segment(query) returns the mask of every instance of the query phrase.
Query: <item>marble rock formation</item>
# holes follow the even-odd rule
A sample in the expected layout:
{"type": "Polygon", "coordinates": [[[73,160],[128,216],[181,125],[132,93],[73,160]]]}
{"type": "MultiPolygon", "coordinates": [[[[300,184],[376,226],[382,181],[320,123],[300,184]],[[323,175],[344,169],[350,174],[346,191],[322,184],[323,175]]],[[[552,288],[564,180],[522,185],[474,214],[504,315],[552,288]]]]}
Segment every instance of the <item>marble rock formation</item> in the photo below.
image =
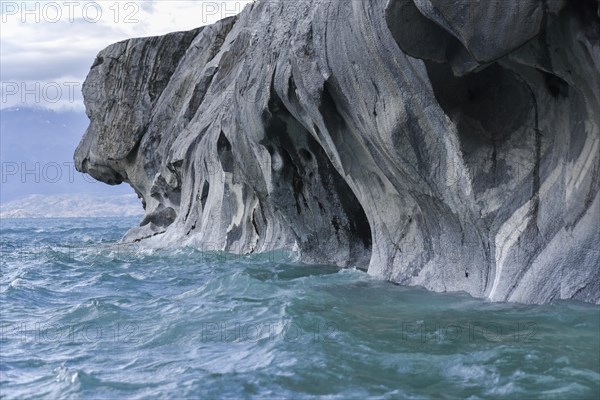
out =
{"type": "Polygon", "coordinates": [[[405,285],[420,285],[435,291],[463,291],[495,301],[541,303],[564,297],[600,303],[600,12],[597,0],[489,0],[318,0],[268,1],[250,3],[240,15],[191,31],[124,41],[100,51],[83,88],[90,124],[75,154],[77,169],[109,184],[130,183],[142,200],[146,213],[139,226],[130,230],[122,240],[165,246],[187,246],[245,254],[281,249],[295,250],[303,262],[335,264],[367,269],[369,274],[405,285]]]}

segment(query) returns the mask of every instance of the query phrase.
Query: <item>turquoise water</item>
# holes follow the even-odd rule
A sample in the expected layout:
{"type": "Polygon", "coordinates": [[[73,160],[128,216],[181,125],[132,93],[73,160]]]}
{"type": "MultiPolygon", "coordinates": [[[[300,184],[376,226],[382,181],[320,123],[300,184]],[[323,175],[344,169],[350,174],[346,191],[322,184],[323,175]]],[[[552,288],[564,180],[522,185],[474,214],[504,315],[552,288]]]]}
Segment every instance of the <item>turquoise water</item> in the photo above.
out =
{"type": "Polygon", "coordinates": [[[136,219],[52,219],[44,220],[1,220],[2,260],[0,278],[0,398],[206,399],[233,398],[427,399],[436,398],[598,399],[600,392],[600,306],[564,301],[542,306],[490,303],[461,294],[437,294],[382,282],[356,270],[295,264],[283,252],[243,258],[188,249],[153,251],[115,244],[136,219]]]}

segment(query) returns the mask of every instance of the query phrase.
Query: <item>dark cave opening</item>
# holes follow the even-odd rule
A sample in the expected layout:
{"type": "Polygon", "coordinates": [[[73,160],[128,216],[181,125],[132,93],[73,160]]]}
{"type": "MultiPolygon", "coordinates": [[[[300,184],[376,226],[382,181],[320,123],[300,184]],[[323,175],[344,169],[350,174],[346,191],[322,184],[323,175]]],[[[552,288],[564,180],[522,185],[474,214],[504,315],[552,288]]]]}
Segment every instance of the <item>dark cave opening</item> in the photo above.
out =
{"type": "MultiPolygon", "coordinates": [[[[308,130],[291,113],[276,93],[272,93],[268,109],[263,115],[266,135],[261,144],[267,148],[272,157],[280,160],[274,181],[277,190],[269,197],[279,209],[293,209],[293,214],[307,226],[294,228],[301,232],[308,229],[311,238],[309,246],[315,245],[322,248],[317,251],[326,251],[327,247],[338,240],[351,243],[349,263],[366,262],[370,259],[372,242],[370,225],[363,209],[354,193],[330,161],[326,152],[308,130]],[[331,230],[331,235],[324,234],[331,230]]],[[[292,101],[298,101],[292,96],[292,101]]]]}

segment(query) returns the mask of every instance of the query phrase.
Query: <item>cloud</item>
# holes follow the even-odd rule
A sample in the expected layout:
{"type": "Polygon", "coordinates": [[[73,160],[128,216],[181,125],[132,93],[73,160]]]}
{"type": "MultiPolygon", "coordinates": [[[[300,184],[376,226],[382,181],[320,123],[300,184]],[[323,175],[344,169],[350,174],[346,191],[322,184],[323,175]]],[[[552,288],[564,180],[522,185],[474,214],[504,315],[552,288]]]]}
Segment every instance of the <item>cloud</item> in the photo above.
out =
{"type": "MultiPolygon", "coordinates": [[[[4,1],[0,2],[0,52],[1,108],[28,105],[37,97],[33,94],[25,95],[19,91],[23,88],[31,91],[37,85],[41,88],[77,82],[80,88],[97,53],[107,46],[118,41],[134,37],[161,35],[169,32],[187,30],[212,23],[220,19],[239,13],[250,0],[230,1],[156,1],[4,1]],[[19,92],[13,93],[17,85],[19,92]]],[[[33,105],[51,108],[83,108],[80,92],[75,99],[65,98],[50,102],[40,93],[41,101],[33,105]]]]}

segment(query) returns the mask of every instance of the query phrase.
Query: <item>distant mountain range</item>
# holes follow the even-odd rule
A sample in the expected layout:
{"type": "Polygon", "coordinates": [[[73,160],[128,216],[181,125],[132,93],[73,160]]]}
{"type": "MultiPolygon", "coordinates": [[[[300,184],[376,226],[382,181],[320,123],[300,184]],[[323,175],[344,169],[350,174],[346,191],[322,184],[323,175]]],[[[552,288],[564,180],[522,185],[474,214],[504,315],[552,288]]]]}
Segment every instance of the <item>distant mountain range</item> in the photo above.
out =
{"type": "Polygon", "coordinates": [[[20,199],[11,201],[0,205],[0,218],[62,218],[79,217],[126,217],[142,215],[143,209],[140,201],[135,194],[108,196],[99,196],[88,194],[63,194],[59,195],[30,195],[20,199]]]}
{"type": "Polygon", "coordinates": [[[15,107],[0,110],[0,142],[1,176],[0,202],[4,203],[30,195],[86,194],[101,196],[130,194],[134,192],[127,184],[113,187],[96,181],[90,177],[74,170],[73,153],[88,125],[89,121],[84,111],[55,111],[39,108],[15,107]]]}

